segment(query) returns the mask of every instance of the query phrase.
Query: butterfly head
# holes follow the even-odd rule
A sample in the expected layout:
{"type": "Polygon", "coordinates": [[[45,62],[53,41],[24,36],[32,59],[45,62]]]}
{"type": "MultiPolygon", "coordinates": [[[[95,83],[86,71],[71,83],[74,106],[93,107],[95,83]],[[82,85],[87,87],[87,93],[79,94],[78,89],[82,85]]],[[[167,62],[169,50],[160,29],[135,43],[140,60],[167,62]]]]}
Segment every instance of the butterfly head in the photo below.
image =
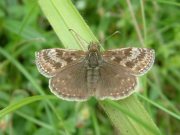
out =
{"type": "Polygon", "coordinates": [[[96,42],[91,42],[88,47],[89,52],[99,52],[100,51],[100,47],[98,43],[96,42]]]}

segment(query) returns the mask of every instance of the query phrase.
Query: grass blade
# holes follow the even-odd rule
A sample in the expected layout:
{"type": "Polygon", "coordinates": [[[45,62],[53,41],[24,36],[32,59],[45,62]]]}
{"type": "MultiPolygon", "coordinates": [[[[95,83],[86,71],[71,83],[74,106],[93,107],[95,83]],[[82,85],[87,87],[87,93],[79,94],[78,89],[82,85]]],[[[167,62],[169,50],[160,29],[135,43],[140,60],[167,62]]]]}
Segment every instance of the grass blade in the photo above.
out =
{"type": "Polygon", "coordinates": [[[1,118],[6,115],[20,108],[21,107],[25,106],[26,105],[34,102],[39,100],[48,99],[56,98],[53,96],[31,96],[33,97],[28,97],[21,100],[8,106],[0,111],[0,118],[1,118]]]}

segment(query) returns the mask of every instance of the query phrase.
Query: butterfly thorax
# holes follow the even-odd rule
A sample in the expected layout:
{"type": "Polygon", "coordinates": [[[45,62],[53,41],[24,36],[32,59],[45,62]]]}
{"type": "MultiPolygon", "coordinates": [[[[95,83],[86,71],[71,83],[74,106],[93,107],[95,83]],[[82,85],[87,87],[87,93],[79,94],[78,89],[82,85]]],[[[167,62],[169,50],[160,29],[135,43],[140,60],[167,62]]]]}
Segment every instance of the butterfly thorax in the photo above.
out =
{"type": "Polygon", "coordinates": [[[95,68],[99,66],[99,57],[97,53],[91,52],[93,53],[90,52],[87,59],[88,59],[88,67],[93,68],[95,68]]]}
{"type": "Polygon", "coordinates": [[[93,43],[92,41],[88,47],[88,52],[87,56],[88,64],[89,67],[94,68],[98,67],[101,62],[101,58],[102,60],[100,53],[100,47],[97,43],[93,43]]]}

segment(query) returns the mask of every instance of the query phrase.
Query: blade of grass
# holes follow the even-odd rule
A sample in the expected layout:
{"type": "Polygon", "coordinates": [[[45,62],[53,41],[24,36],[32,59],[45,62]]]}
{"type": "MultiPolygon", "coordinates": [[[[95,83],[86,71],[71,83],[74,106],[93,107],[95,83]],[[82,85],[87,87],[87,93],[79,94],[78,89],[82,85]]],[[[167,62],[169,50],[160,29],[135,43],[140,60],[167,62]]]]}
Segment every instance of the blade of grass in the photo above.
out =
{"type": "Polygon", "coordinates": [[[29,12],[22,22],[22,24],[19,30],[19,34],[21,34],[21,33],[28,21],[28,20],[33,13],[33,12],[35,9],[36,7],[37,9],[37,4],[35,2],[30,6],[32,6],[29,12]]]}
{"type": "MultiPolygon", "coordinates": [[[[35,117],[32,117],[27,114],[20,111],[18,111],[16,110],[20,108],[15,108],[17,109],[10,112],[7,112],[4,116],[9,114],[9,113],[13,112],[27,120],[32,122],[36,124],[49,130],[54,130],[52,126],[53,125],[48,124],[44,122],[34,118],[35,117]]],[[[7,105],[3,103],[0,103],[0,106],[5,108],[7,105]]],[[[34,101],[30,103],[36,102],[37,101],[34,101]]],[[[25,105],[21,106],[22,107],[25,105]]]]}
{"type": "Polygon", "coordinates": [[[95,111],[91,109],[92,119],[94,127],[94,130],[96,135],[100,135],[100,132],[98,122],[96,116],[95,111]]]}
{"type": "Polygon", "coordinates": [[[34,102],[40,100],[48,99],[52,99],[56,97],[52,96],[46,96],[42,95],[44,96],[34,96],[25,98],[19,101],[8,106],[0,111],[0,118],[1,118],[6,115],[20,108],[21,107],[25,106],[26,105],[34,102]]]}
{"type": "Polygon", "coordinates": [[[146,21],[144,8],[144,4],[142,4],[146,1],[140,0],[141,10],[142,17],[143,27],[143,33],[145,44],[146,42],[146,37],[147,33],[146,26],[146,21]]]}
{"type": "MultiPolygon", "coordinates": [[[[47,124],[47,122],[41,121],[37,119],[36,119],[33,117],[28,115],[28,114],[18,111],[15,112],[15,113],[20,116],[29,121],[35,123],[35,124],[45,128],[52,131],[53,132],[54,132],[54,128],[53,128],[52,124],[47,124]]],[[[58,133],[63,135],[66,134],[64,131],[59,131],[58,129],[58,133]]]]}
{"type": "MultiPolygon", "coordinates": [[[[23,113],[19,111],[16,111],[16,114],[22,117],[27,120],[32,122],[40,126],[50,130],[54,130],[54,127],[53,129],[52,125],[46,123],[34,118],[35,117],[32,117],[27,114],[23,113]]],[[[26,103],[26,105],[27,105],[27,104],[26,103]]]]}
{"type": "MultiPolygon", "coordinates": [[[[29,40],[23,41],[14,46],[21,46],[21,48],[20,49],[16,49],[18,50],[11,55],[15,58],[20,55],[23,51],[25,51],[30,47],[32,46],[30,45],[35,45],[30,43],[40,42],[44,42],[46,40],[43,38],[34,38],[29,40]]],[[[6,66],[11,62],[7,59],[5,60],[1,63],[1,67],[5,67],[6,66]]]]}
{"type": "Polygon", "coordinates": [[[7,52],[2,48],[0,46],[0,54],[1,54],[5,57],[17,67],[24,75],[32,84],[37,90],[40,94],[45,95],[45,93],[43,91],[37,84],[33,78],[26,70],[25,68],[24,70],[24,67],[7,52]]]}
{"type": "Polygon", "coordinates": [[[162,110],[173,117],[179,120],[180,120],[180,115],[176,114],[171,111],[170,111],[162,106],[158,104],[157,103],[152,101],[145,97],[140,94],[137,94],[139,97],[153,105],[162,110]]]}
{"type": "Polygon", "coordinates": [[[127,4],[129,8],[132,19],[133,24],[139,39],[140,43],[142,47],[145,47],[144,40],[143,38],[140,30],[138,24],[134,13],[133,10],[130,0],[126,0],[127,4]]]}
{"type": "MultiPolygon", "coordinates": [[[[80,35],[88,42],[93,41],[97,41],[97,39],[93,35],[89,28],[78,12],[73,5],[70,0],[39,0],[39,4],[47,18],[57,34],[59,38],[62,42],[66,48],[80,48],[77,44],[75,39],[68,30],[70,28],[77,32],[80,35]]],[[[118,109],[107,105],[106,101],[99,102],[108,115],[112,121],[112,122],[116,128],[120,131],[122,135],[142,135],[146,134],[150,135],[154,135],[155,132],[158,135],[160,135],[159,129],[157,128],[153,122],[148,114],[139,102],[134,96],[130,96],[128,99],[122,100],[118,102],[121,106],[122,105],[124,109],[127,109],[127,111],[133,113],[134,117],[141,118],[145,120],[144,122],[150,126],[152,128],[143,128],[148,126],[141,126],[145,124],[138,124],[141,122],[136,123],[133,119],[131,119],[128,117],[122,112],[115,110],[118,109]],[[153,129],[152,132],[148,129],[153,129]],[[136,103],[138,104],[133,104],[136,103]]]]}
{"type": "MultiPolygon", "coordinates": [[[[126,118],[120,118],[123,119],[127,119],[128,121],[127,125],[128,124],[132,124],[133,126],[131,127],[135,129],[130,129],[125,126],[124,124],[119,124],[122,122],[120,121],[116,121],[116,119],[114,120],[118,123],[117,125],[122,127],[121,130],[123,133],[128,135],[131,134],[135,135],[135,134],[139,135],[143,133],[146,134],[148,133],[148,135],[152,134],[153,135],[159,135],[160,133],[158,129],[153,127],[156,126],[152,124],[153,123],[152,119],[146,114],[148,114],[143,108],[143,107],[138,100],[130,100],[133,98],[135,99],[137,97],[133,96],[130,98],[128,98],[122,101],[116,102],[118,103],[108,100],[105,101],[101,104],[104,104],[104,106],[110,106],[108,107],[113,109],[109,111],[111,111],[115,113],[113,114],[117,117],[121,117],[123,115],[118,115],[119,113],[117,113],[119,109],[120,113],[122,113],[123,113],[126,118]],[[141,110],[138,108],[135,109],[135,111],[138,112],[138,115],[142,114],[142,117],[136,117],[134,114],[135,112],[130,112],[128,108],[130,107],[132,107],[128,105],[130,104],[128,103],[133,102],[130,105],[134,104],[135,107],[138,103],[138,107],[142,108],[141,109],[141,110]],[[143,127],[139,128],[140,124],[143,127]],[[147,123],[147,119],[149,122],[149,123],[147,123]],[[135,102],[133,101],[137,101],[135,102]]],[[[115,118],[114,116],[113,118],[115,118]]],[[[115,124],[114,126],[116,126],[115,124]]]]}
{"type": "MultiPolygon", "coordinates": [[[[180,3],[172,1],[167,0],[152,0],[155,1],[161,3],[175,6],[180,6],[180,3]]],[[[147,1],[152,1],[150,0],[147,1]]]]}
{"type": "Polygon", "coordinates": [[[155,83],[156,84],[152,83],[149,79],[148,82],[149,84],[154,91],[157,91],[160,96],[164,101],[175,113],[180,114],[180,113],[176,106],[174,106],[172,102],[164,95],[161,89],[161,85],[159,81],[158,74],[156,71],[153,71],[153,78],[155,79],[153,79],[155,83]]]}
{"type": "MultiPolygon", "coordinates": [[[[160,96],[164,101],[167,105],[167,106],[171,108],[175,113],[180,114],[179,110],[174,106],[171,102],[162,92],[159,87],[156,86],[158,85],[154,85],[151,81],[148,81],[149,84],[155,92],[156,90],[160,96]]],[[[152,101],[151,99],[150,101],[152,101]]],[[[150,103],[149,101],[148,103],[150,103]]],[[[152,105],[154,105],[153,103],[152,105]]]]}

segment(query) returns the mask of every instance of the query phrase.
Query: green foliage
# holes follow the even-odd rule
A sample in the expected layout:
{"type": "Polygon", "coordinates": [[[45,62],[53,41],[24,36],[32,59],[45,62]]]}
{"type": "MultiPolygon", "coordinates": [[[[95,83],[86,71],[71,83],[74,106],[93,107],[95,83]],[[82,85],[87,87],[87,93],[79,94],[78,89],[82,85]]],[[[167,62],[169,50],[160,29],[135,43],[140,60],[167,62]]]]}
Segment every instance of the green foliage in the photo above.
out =
{"type": "MultiPolygon", "coordinates": [[[[1,0],[0,3],[0,106],[2,110],[0,112],[0,134],[12,134],[17,135],[32,134],[39,135],[44,134],[48,135],[57,134],[74,134],[81,135],[88,134],[107,135],[115,134],[117,131],[113,127],[110,120],[99,105],[96,100],[91,99],[87,102],[80,103],[64,101],[47,95],[51,94],[48,87],[48,80],[39,74],[34,63],[34,52],[40,49],[58,47],[78,48],[77,43],[73,41],[73,36],[61,37],[70,34],[68,30],[63,26],[62,20],[58,20],[59,24],[56,22],[56,28],[65,28],[54,31],[40,9],[36,0],[32,0],[28,1],[24,0],[20,1],[16,0],[1,0]],[[62,45],[56,35],[61,38],[62,45]]],[[[144,91],[137,95],[156,124],[160,129],[162,134],[173,135],[179,134],[180,114],[179,108],[180,96],[180,57],[179,53],[180,49],[180,29],[178,20],[180,17],[179,8],[180,4],[174,0],[170,1],[156,0],[150,1],[134,0],[130,2],[136,20],[132,19],[132,13],[127,2],[130,0],[124,1],[113,0],[109,1],[98,0],[96,3],[89,0],[77,0],[73,2],[78,9],[88,25],[90,29],[78,20],[81,25],[80,29],[76,30],[76,25],[72,21],[79,17],[74,14],[75,9],[70,12],[63,13],[70,5],[61,5],[59,16],[64,16],[69,19],[66,26],[73,25],[70,27],[79,33],[87,33],[81,36],[86,40],[96,40],[92,33],[88,32],[91,29],[98,39],[102,41],[117,30],[121,33],[112,37],[105,42],[104,47],[106,49],[131,46],[141,47],[143,45],[150,48],[154,48],[156,52],[156,59],[154,67],[146,76],[141,78],[140,83],[140,90],[144,91]],[[138,26],[134,25],[134,21],[137,21],[138,26]],[[141,36],[136,33],[139,29],[141,36]]],[[[100,102],[100,105],[109,106],[108,109],[115,109],[119,111],[118,113],[127,113],[130,121],[135,120],[137,125],[141,125],[146,129],[151,129],[152,124],[146,125],[140,118],[128,111],[123,107],[125,100],[118,104],[111,101],[100,102]]],[[[55,14],[52,15],[51,21],[57,22],[58,18],[54,18],[55,14]]],[[[45,10],[50,10],[47,6],[45,10]]],[[[141,114],[148,114],[146,112],[141,114]]],[[[111,114],[110,118],[114,116],[111,114]]]]}

